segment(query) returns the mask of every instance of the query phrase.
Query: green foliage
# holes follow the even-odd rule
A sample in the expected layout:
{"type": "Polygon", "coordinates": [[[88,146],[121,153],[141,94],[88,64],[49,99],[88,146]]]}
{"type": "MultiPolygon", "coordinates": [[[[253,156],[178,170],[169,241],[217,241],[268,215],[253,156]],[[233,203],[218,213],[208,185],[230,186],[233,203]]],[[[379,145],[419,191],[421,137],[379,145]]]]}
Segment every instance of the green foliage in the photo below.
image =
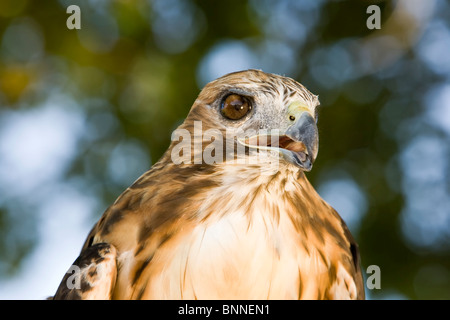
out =
{"type": "MultiPolygon", "coordinates": [[[[156,1],[77,1],[82,13],[81,30],[67,30],[66,25],[68,1],[2,1],[0,8],[0,119],[39,108],[54,96],[62,103],[61,108],[79,115],[84,123],[74,151],[58,176],[45,184],[67,184],[96,199],[92,219],[97,219],[122,191],[163,154],[169,144],[171,133],[184,118],[206,79],[215,74],[206,61],[224,45],[244,48],[254,60],[249,66],[293,77],[320,96],[322,107],[319,123],[320,149],[314,168],[307,176],[317,188],[332,180],[353,180],[366,202],[359,213],[360,224],[351,230],[359,242],[364,269],[373,263],[381,267],[381,289],[369,293],[372,298],[383,298],[400,295],[407,298],[450,298],[450,274],[449,209],[443,209],[441,229],[425,228],[417,211],[430,212],[430,219],[438,219],[432,214],[440,208],[427,207],[427,197],[448,202],[450,190],[448,161],[450,132],[429,118],[430,92],[448,82],[448,75],[435,70],[422,56],[423,34],[433,21],[444,21],[441,27],[449,31],[449,5],[439,0],[434,11],[415,21],[412,13],[390,1],[195,1],[184,0],[156,1]],[[421,163],[419,153],[412,171],[404,161],[404,151],[421,136],[430,137],[441,146],[445,171],[433,181],[414,174],[415,170],[429,172],[423,168],[435,163],[421,163]],[[366,29],[366,7],[376,2],[382,10],[382,30],[366,29]],[[423,202],[410,206],[412,188],[423,188],[423,202]],[[427,235],[436,233],[436,237],[428,241],[427,235]],[[113,155],[120,159],[112,164],[113,155]]],[[[38,242],[39,206],[57,195],[38,185],[24,195],[21,191],[9,191],[8,180],[0,175],[0,277],[10,277],[38,242]]],[[[228,57],[228,62],[241,59],[237,55],[228,57]]],[[[226,65],[213,65],[221,71],[226,65]]]]}

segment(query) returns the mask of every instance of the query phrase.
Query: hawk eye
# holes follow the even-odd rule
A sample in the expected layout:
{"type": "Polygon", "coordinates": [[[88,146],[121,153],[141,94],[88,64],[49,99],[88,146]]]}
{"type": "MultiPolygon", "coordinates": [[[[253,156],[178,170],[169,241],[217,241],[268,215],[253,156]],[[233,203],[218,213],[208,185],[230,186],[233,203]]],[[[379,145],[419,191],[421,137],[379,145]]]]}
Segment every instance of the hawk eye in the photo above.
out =
{"type": "Polygon", "coordinates": [[[220,110],[222,115],[226,118],[232,120],[238,120],[242,118],[250,112],[252,108],[249,100],[245,97],[235,94],[231,94],[226,97],[223,101],[220,110]]]}

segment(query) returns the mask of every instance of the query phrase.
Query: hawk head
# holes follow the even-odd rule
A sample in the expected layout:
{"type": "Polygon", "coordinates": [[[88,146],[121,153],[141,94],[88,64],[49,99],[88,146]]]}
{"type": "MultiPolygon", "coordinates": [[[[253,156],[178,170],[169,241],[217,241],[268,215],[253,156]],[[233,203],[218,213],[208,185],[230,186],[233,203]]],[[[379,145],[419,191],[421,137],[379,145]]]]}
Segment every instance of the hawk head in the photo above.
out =
{"type": "MultiPolygon", "coordinates": [[[[310,92],[302,85],[290,78],[255,70],[248,70],[228,74],[207,84],[198,96],[185,121],[179,128],[189,130],[193,138],[192,146],[201,140],[200,152],[204,152],[211,143],[220,143],[222,147],[215,150],[224,150],[224,154],[236,153],[240,147],[244,149],[245,156],[253,155],[257,152],[265,151],[273,157],[286,161],[306,171],[310,170],[317,155],[318,149],[317,108],[319,104],[318,97],[310,92]],[[200,126],[203,133],[209,130],[210,134],[200,134],[195,130],[196,121],[200,126]]],[[[178,141],[174,141],[172,148],[176,145],[178,141]]],[[[193,157],[199,153],[194,152],[193,157]]]]}

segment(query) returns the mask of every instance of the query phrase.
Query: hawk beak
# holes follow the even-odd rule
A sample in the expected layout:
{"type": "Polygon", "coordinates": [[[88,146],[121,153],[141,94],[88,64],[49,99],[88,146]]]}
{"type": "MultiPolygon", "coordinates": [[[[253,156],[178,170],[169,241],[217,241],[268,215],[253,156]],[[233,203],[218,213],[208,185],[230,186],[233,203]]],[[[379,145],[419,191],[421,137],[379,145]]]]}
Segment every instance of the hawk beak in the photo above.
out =
{"type": "Polygon", "coordinates": [[[313,117],[307,112],[303,112],[295,123],[290,126],[284,134],[274,134],[268,135],[262,134],[243,139],[237,139],[240,143],[248,147],[265,150],[275,150],[279,152],[285,160],[301,168],[305,171],[310,171],[318,151],[318,131],[316,123],[313,117]]]}
{"type": "Polygon", "coordinates": [[[285,134],[291,141],[285,148],[280,144],[281,148],[291,152],[283,152],[283,154],[287,160],[297,165],[306,171],[310,171],[318,153],[318,129],[314,118],[307,112],[303,112],[298,120],[292,125],[288,129],[285,134]]]}

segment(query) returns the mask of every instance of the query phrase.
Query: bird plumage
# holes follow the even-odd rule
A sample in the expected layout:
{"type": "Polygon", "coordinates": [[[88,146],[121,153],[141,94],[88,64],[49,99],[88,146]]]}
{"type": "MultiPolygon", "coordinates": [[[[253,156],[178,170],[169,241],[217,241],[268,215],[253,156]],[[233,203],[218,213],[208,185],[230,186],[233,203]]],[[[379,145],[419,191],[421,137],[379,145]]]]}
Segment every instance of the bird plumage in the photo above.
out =
{"type": "MultiPolygon", "coordinates": [[[[364,299],[364,291],[357,245],[338,213],[321,199],[307,179],[302,168],[282,158],[274,160],[273,154],[259,155],[246,145],[242,154],[238,152],[238,134],[265,129],[280,129],[285,131],[293,125],[287,118],[288,106],[300,101],[303,109],[294,114],[298,117],[303,111],[314,116],[319,100],[300,84],[291,79],[254,70],[226,75],[208,84],[199,95],[186,119],[179,129],[191,133],[191,153],[182,154],[183,162],[173,162],[174,153],[181,140],[174,139],[160,160],[131,186],[109,207],[90,233],[82,249],[78,263],[86,256],[91,256],[97,246],[110,248],[109,255],[114,255],[115,259],[97,259],[101,270],[117,270],[104,279],[104,286],[111,286],[110,290],[101,289],[102,283],[81,286],[85,289],[68,289],[64,278],[54,299],[69,297],[115,299],[364,299]],[[236,121],[223,118],[220,113],[221,101],[229,94],[243,95],[251,99],[254,108],[241,119],[236,121]],[[221,160],[211,164],[201,159],[213,139],[194,134],[196,121],[201,121],[202,131],[215,130],[224,137],[215,153],[221,160]],[[96,296],[96,291],[104,293],[103,297],[96,296]]],[[[96,263],[89,260],[79,268],[92,268],[96,263]]],[[[304,152],[313,161],[318,150],[304,152]]],[[[83,278],[82,283],[89,281],[83,278]]]]}

